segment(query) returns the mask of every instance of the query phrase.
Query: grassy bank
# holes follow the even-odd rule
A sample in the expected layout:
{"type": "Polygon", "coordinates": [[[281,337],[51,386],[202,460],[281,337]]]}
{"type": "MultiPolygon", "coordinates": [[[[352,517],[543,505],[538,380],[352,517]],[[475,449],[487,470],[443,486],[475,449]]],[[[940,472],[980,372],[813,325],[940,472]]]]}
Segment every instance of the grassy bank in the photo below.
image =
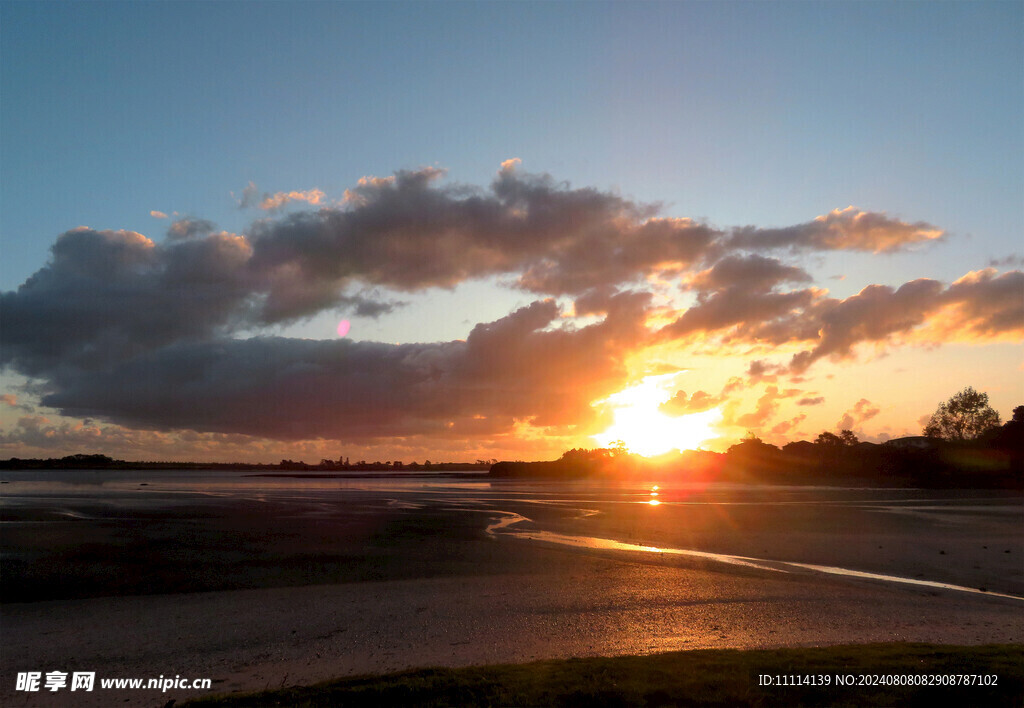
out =
{"type": "Polygon", "coordinates": [[[805,649],[757,650],[709,650],[678,652],[638,657],[594,658],[536,662],[528,664],[454,669],[425,669],[375,677],[350,678],[311,686],[190,702],[195,708],[258,706],[460,706],[902,706],[965,705],[1024,706],[1024,645],[995,645],[972,647],[923,644],[874,644],[805,649]],[[997,686],[836,686],[837,676],[940,676],[965,674],[999,677],[997,686]],[[761,674],[792,682],[828,676],[831,686],[760,685],[761,674]]]}

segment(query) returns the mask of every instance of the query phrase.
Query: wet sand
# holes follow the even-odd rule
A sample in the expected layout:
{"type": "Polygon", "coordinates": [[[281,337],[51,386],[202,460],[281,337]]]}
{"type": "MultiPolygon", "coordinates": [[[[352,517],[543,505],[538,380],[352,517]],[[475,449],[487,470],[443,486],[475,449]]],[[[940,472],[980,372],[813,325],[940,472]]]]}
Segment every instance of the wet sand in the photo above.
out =
{"type": "Polygon", "coordinates": [[[720,493],[713,496],[685,491],[660,490],[658,507],[641,504],[592,504],[598,514],[570,517],[543,526],[564,534],[625,540],[629,542],[796,563],[811,564],[946,583],[1024,596],[1024,501],[1019,494],[988,490],[964,491],[936,490],[840,490],[787,488],[735,495],[720,493]]]}
{"type": "Polygon", "coordinates": [[[0,609],[3,632],[3,705],[159,705],[198,694],[155,691],[31,694],[13,692],[16,671],[93,670],[101,677],[209,676],[218,693],[309,683],[339,676],[435,665],[454,666],[576,656],[639,654],[687,648],[802,646],[883,641],[921,641],[966,644],[1024,641],[1024,600],[993,596],[993,592],[1021,595],[1022,499],[982,493],[946,495],[904,493],[888,501],[881,492],[773,491],[768,499],[752,493],[660,492],[661,505],[650,506],[644,489],[606,491],[486,486],[467,489],[342,490],[255,495],[132,495],[118,504],[91,494],[5,504],[2,579],[6,602],[0,609]],[[990,589],[985,594],[822,574],[811,569],[754,567],[691,556],[573,546],[529,538],[537,531],[655,546],[858,569],[990,589]],[[25,602],[27,591],[48,587],[48,601],[25,602]],[[500,523],[516,513],[529,521],[500,523]]]}

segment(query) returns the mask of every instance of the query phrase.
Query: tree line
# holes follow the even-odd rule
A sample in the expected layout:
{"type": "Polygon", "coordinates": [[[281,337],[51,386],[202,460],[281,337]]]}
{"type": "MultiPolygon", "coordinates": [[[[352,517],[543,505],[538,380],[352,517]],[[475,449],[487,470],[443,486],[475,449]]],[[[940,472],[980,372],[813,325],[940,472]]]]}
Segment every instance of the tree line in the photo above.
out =
{"type": "Polygon", "coordinates": [[[861,442],[853,431],[821,432],[814,441],[793,441],[780,448],[750,434],[723,453],[690,450],[649,459],[629,453],[623,445],[592,450],[573,449],[551,462],[502,462],[491,466],[491,476],[499,478],[545,477],[562,479],[644,477],[758,483],[856,483],[922,486],[1024,487],[1024,406],[1015,407],[1011,420],[1004,424],[988,402],[988,395],[967,387],[939,405],[920,435],[879,443],[861,442]]]}

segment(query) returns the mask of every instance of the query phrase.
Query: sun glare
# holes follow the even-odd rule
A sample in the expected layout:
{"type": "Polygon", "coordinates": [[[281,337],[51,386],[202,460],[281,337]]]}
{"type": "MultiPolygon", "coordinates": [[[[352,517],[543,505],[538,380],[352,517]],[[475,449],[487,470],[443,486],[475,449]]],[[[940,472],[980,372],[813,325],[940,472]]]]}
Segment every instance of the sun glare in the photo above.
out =
{"type": "Polygon", "coordinates": [[[640,383],[610,396],[594,404],[611,406],[613,415],[613,423],[606,431],[592,437],[605,448],[621,440],[630,451],[645,456],[655,456],[672,450],[696,449],[702,442],[719,436],[711,427],[723,417],[717,408],[693,414],[680,416],[669,416],[658,410],[661,405],[670,399],[676,373],[645,377],[640,383]]]}

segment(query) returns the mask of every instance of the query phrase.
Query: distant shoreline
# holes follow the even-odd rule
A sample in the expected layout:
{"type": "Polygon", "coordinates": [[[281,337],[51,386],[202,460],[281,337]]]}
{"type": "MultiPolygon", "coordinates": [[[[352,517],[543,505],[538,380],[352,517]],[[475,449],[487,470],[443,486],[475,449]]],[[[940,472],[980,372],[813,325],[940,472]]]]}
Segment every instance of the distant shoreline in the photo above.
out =
{"type": "Polygon", "coordinates": [[[131,461],[115,459],[100,454],[76,454],[58,458],[11,458],[0,461],[0,470],[81,470],[85,471],[116,470],[166,470],[265,471],[270,477],[280,473],[297,474],[323,472],[337,473],[390,472],[397,474],[463,472],[487,472],[493,464],[485,461],[471,462],[404,463],[400,462],[365,462],[345,463],[325,460],[318,464],[308,464],[300,461],[284,460],[278,463],[149,461],[131,461]]]}
{"type": "Polygon", "coordinates": [[[432,478],[458,479],[462,480],[474,478],[479,478],[483,479],[490,478],[489,473],[473,471],[462,472],[395,472],[385,473],[381,471],[367,473],[363,472],[338,473],[265,473],[242,475],[246,477],[277,478],[312,479],[392,479],[413,478],[417,479],[432,478]]]}
{"type": "Polygon", "coordinates": [[[347,458],[324,459],[315,465],[283,458],[279,463],[138,461],[117,460],[101,454],[75,454],[60,458],[0,460],[0,470],[103,470],[180,471],[197,470],[250,472],[253,477],[329,479],[438,477],[567,481],[625,481],[643,479],[668,482],[721,482],[786,485],[861,485],[891,487],[1024,489],[1024,421],[1013,420],[985,439],[958,442],[920,436],[891,440],[883,444],[826,439],[790,443],[780,448],[752,436],[722,453],[690,449],[648,458],[628,452],[624,447],[566,451],[558,460],[532,462],[487,460],[456,462],[351,461],[347,458]]]}

